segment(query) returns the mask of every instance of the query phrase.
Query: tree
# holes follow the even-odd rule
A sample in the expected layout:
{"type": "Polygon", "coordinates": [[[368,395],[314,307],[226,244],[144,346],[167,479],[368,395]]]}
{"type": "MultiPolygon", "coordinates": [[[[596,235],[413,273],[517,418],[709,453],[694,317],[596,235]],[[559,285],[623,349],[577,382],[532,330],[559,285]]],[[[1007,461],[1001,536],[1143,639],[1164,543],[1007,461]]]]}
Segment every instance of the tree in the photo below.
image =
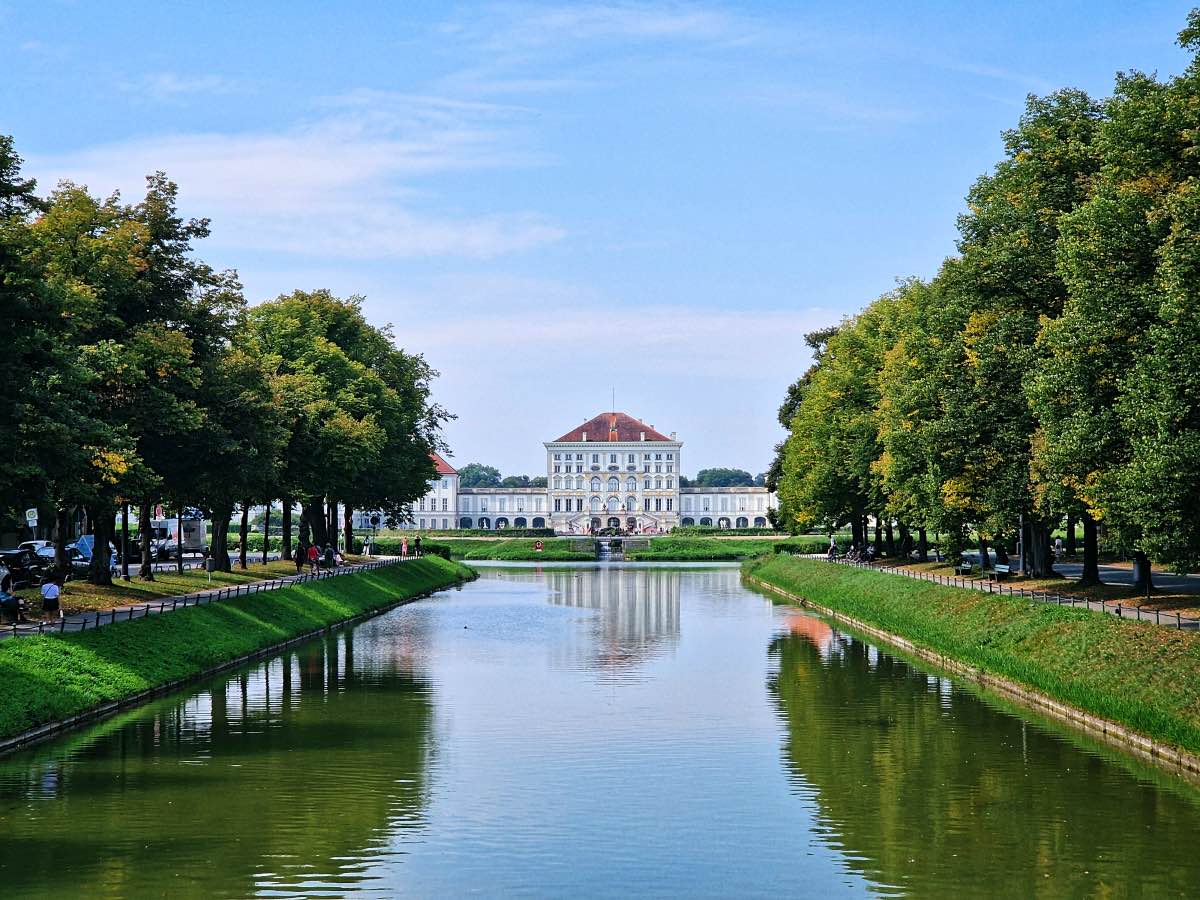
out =
{"type": "Polygon", "coordinates": [[[469,463],[459,469],[459,486],[463,488],[486,487],[498,487],[502,484],[499,469],[480,463],[469,463]]]}
{"type": "Polygon", "coordinates": [[[504,477],[500,483],[501,487],[523,488],[530,486],[530,480],[529,476],[522,475],[518,476],[514,475],[504,477]]]}
{"type": "Polygon", "coordinates": [[[694,484],[697,486],[716,487],[743,486],[754,486],[754,479],[750,473],[740,469],[720,468],[701,469],[697,474],[694,484]]]}

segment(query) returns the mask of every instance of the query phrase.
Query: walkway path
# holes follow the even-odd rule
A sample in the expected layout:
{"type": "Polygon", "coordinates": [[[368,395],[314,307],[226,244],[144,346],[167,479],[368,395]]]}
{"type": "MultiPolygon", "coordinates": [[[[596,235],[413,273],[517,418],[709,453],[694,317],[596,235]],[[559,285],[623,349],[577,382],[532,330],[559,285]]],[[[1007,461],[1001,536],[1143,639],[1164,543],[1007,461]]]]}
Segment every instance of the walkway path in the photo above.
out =
{"type": "Polygon", "coordinates": [[[76,632],[101,627],[119,621],[124,621],[172,612],[178,609],[215,602],[317,580],[379,568],[401,562],[398,557],[386,557],[367,563],[343,566],[323,571],[316,575],[307,573],[209,589],[202,591],[118,607],[110,610],[94,611],[68,616],[59,620],[34,621],[3,626],[0,630],[0,640],[13,637],[52,633],[76,632]]]}
{"type": "MultiPolygon", "coordinates": [[[[904,568],[894,563],[872,564],[837,559],[836,564],[870,569],[950,586],[1021,597],[1034,601],[1081,607],[1114,615],[1121,618],[1130,618],[1185,630],[1200,630],[1200,619],[1154,608],[1131,607],[1073,595],[1014,587],[1010,584],[974,578],[948,575],[904,568]]],[[[1154,573],[1155,584],[1161,588],[1175,589],[1173,581],[1186,581],[1188,591],[1198,590],[1197,581],[1187,576],[1154,573]]],[[[1120,573],[1128,579],[1123,582],[1119,578],[1103,580],[1109,583],[1132,583],[1132,573],[1120,567],[1105,566],[1103,574],[1120,573]]],[[[1071,563],[1055,567],[1060,574],[1068,575],[1071,563]]],[[[818,554],[808,557],[827,562],[827,556],[818,554]]]]}

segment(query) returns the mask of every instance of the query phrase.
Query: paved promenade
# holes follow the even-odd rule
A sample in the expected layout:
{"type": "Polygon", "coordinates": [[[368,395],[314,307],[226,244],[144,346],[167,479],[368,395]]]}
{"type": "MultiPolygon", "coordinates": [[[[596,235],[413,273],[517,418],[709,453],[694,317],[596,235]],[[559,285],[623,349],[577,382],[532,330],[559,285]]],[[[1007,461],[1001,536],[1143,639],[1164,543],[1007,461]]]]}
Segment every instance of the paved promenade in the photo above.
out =
{"type": "Polygon", "coordinates": [[[278,589],[292,585],[375,569],[400,562],[399,557],[384,557],[370,562],[338,567],[315,574],[307,573],[209,589],[197,592],[127,605],[108,610],[87,612],[68,616],[59,620],[36,621],[2,626],[0,630],[0,640],[16,637],[41,634],[78,632],[103,627],[112,623],[168,613],[185,608],[278,589]]]}

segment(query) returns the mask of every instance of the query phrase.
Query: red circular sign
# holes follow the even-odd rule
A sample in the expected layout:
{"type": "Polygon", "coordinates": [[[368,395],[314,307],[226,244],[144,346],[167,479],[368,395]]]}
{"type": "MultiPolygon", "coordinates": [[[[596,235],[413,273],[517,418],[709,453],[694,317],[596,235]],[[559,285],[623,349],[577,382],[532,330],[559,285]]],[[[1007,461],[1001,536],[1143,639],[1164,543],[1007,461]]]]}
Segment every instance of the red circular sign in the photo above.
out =
{"type": "Polygon", "coordinates": [[[541,540],[536,540],[534,544],[534,548],[536,552],[542,552],[544,545],[541,540]]]}

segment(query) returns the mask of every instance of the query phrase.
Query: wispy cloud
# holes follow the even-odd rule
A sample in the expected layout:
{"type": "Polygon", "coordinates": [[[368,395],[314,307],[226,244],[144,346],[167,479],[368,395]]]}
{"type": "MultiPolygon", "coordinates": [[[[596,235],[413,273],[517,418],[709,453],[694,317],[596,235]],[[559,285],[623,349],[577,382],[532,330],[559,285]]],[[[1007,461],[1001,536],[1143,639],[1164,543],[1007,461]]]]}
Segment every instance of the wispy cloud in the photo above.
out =
{"type": "Polygon", "coordinates": [[[119,86],[122,90],[159,100],[171,99],[189,95],[218,94],[229,94],[240,88],[239,83],[231,79],[218,75],[183,77],[171,72],[161,72],[148,75],[135,81],[125,81],[119,86]]]}
{"type": "Polygon", "coordinates": [[[162,168],[180,184],[181,202],[189,212],[214,219],[214,244],[348,258],[374,258],[455,255],[484,258],[537,246],[563,237],[563,228],[533,210],[496,210],[469,215],[438,210],[435,177],[450,172],[537,164],[544,161],[521,148],[514,132],[520,108],[378,92],[357,92],[323,102],[317,118],[281,132],[199,133],[144,137],[29,161],[46,184],[67,177],[104,193],[116,188],[136,197],[146,173],[162,168]]]}

